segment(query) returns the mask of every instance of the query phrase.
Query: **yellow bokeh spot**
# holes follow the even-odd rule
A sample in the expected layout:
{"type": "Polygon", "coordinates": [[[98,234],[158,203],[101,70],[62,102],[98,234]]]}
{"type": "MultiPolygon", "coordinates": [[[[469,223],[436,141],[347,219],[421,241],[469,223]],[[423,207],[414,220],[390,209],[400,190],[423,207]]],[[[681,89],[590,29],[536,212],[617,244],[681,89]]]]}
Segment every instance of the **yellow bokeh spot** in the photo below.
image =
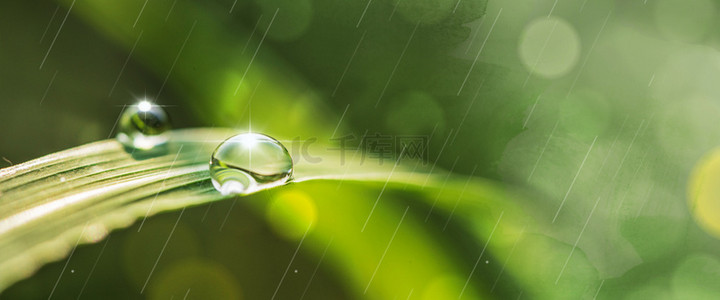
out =
{"type": "Polygon", "coordinates": [[[691,176],[689,186],[689,202],[690,210],[695,220],[704,230],[720,239],[720,183],[720,148],[717,148],[698,163],[694,169],[691,176]]]}
{"type": "Polygon", "coordinates": [[[316,206],[310,196],[303,192],[295,190],[283,191],[275,195],[267,209],[267,217],[269,222],[276,233],[289,239],[300,239],[310,227],[316,222],[317,214],[316,206]]]}
{"type": "Polygon", "coordinates": [[[149,299],[242,299],[242,293],[237,280],[226,268],[215,262],[197,258],[191,258],[174,264],[159,273],[156,279],[151,282],[149,286],[149,299]]]}

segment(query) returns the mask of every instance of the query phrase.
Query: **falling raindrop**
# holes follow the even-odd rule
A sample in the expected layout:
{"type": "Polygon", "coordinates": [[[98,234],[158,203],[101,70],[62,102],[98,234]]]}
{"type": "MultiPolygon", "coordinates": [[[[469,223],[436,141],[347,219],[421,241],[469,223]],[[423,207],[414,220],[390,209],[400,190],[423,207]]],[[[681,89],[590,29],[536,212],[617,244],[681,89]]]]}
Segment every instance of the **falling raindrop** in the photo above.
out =
{"type": "Polygon", "coordinates": [[[119,121],[119,131],[116,139],[129,149],[144,151],[155,150],[167,144],[168,140],[168,132],[171,127],[169,117],[163,108],[147,100],[143,100],[134,105],[128,106],[122,114],[119,121]]]}
{"type": "Polygon", "coordinates": [[[293,165],[292,159],[286,148],[278,141],[266,135],[255,133],[243,133],[232,137],[221,143],[213,153],[210,164],[210,173],[214,187],[224,195],[233,194],[247,195],[264,188],[285,184],[292,179],[293,165]]]}

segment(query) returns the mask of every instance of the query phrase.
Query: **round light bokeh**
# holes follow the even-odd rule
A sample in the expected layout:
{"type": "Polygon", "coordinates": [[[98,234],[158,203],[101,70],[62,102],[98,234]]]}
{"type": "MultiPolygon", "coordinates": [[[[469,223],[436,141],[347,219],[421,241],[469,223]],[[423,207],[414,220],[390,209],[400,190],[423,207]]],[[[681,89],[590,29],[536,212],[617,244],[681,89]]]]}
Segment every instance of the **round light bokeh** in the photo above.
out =
{"type": "Polygon", "coordinates": [[[522,62],[529,72],[535,75],[546,78],[556,78],[564,75],[571,71],[573,67],[577,64],[580,54],[581,45],[579,36],[573,26],[561,18],[555,17],[542,17],[531,22],[527,25],[520,36],[519,51],[519,55],[522,62]]]}

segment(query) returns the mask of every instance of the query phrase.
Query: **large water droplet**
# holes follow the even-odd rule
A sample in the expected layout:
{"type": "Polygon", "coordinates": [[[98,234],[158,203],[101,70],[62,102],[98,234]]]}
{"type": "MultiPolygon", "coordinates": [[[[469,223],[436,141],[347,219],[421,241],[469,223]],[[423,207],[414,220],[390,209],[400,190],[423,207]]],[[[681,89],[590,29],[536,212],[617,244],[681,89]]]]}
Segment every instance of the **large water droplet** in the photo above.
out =
{"type": "Polygon", "coordinates": [[[286,148],[278,141],[266,135],[255,133],[245,133],[231,137],[220,144],[214,152],[210,164],[210,173],[214,187],[224,195],[233,194],[243,195],[252,193],[261,189],[284,184],[292,179],[293,165],[292,159],[286,148]]]}
{"type": "Polygon", "coordinates": [[[135,105],[128,106],[122,114],[119,121],[119,128],[117,138],[123,145],[131,149],[144,151],[155,150],[167,144],[169,138],[168,132],[171,127],[169,117],[163,108],[147,100],[143,100],[135,105]]]}

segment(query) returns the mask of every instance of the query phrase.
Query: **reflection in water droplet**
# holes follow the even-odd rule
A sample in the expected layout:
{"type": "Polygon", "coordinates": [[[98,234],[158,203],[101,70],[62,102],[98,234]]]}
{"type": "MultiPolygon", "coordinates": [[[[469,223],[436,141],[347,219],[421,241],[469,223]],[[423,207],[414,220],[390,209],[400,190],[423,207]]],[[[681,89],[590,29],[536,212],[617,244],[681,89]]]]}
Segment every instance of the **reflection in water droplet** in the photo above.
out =
{"type": "Polygon", "coordinates": [[[119,130],[117,136],[118,141],[128,148],[136,150],[146,151],[156,149],[167,144],[168,140],[168,132],[171,127],[169,117],[163,108],[147,100],[143,100],[135,105],[128,106],[122,114],[119,121],[119,130]]]}
{"type": "Polygon", "coordinates": [[[232,137],[221,143],[214,152],[210,164],[210,173],[214,187],[224,195],[233,194],[247,195],[263,188],[285,184],[292,179],[293,165],[292,159],[286,148],[278,141],[266,135],[255,133],[244,133],[232,137]]]}

